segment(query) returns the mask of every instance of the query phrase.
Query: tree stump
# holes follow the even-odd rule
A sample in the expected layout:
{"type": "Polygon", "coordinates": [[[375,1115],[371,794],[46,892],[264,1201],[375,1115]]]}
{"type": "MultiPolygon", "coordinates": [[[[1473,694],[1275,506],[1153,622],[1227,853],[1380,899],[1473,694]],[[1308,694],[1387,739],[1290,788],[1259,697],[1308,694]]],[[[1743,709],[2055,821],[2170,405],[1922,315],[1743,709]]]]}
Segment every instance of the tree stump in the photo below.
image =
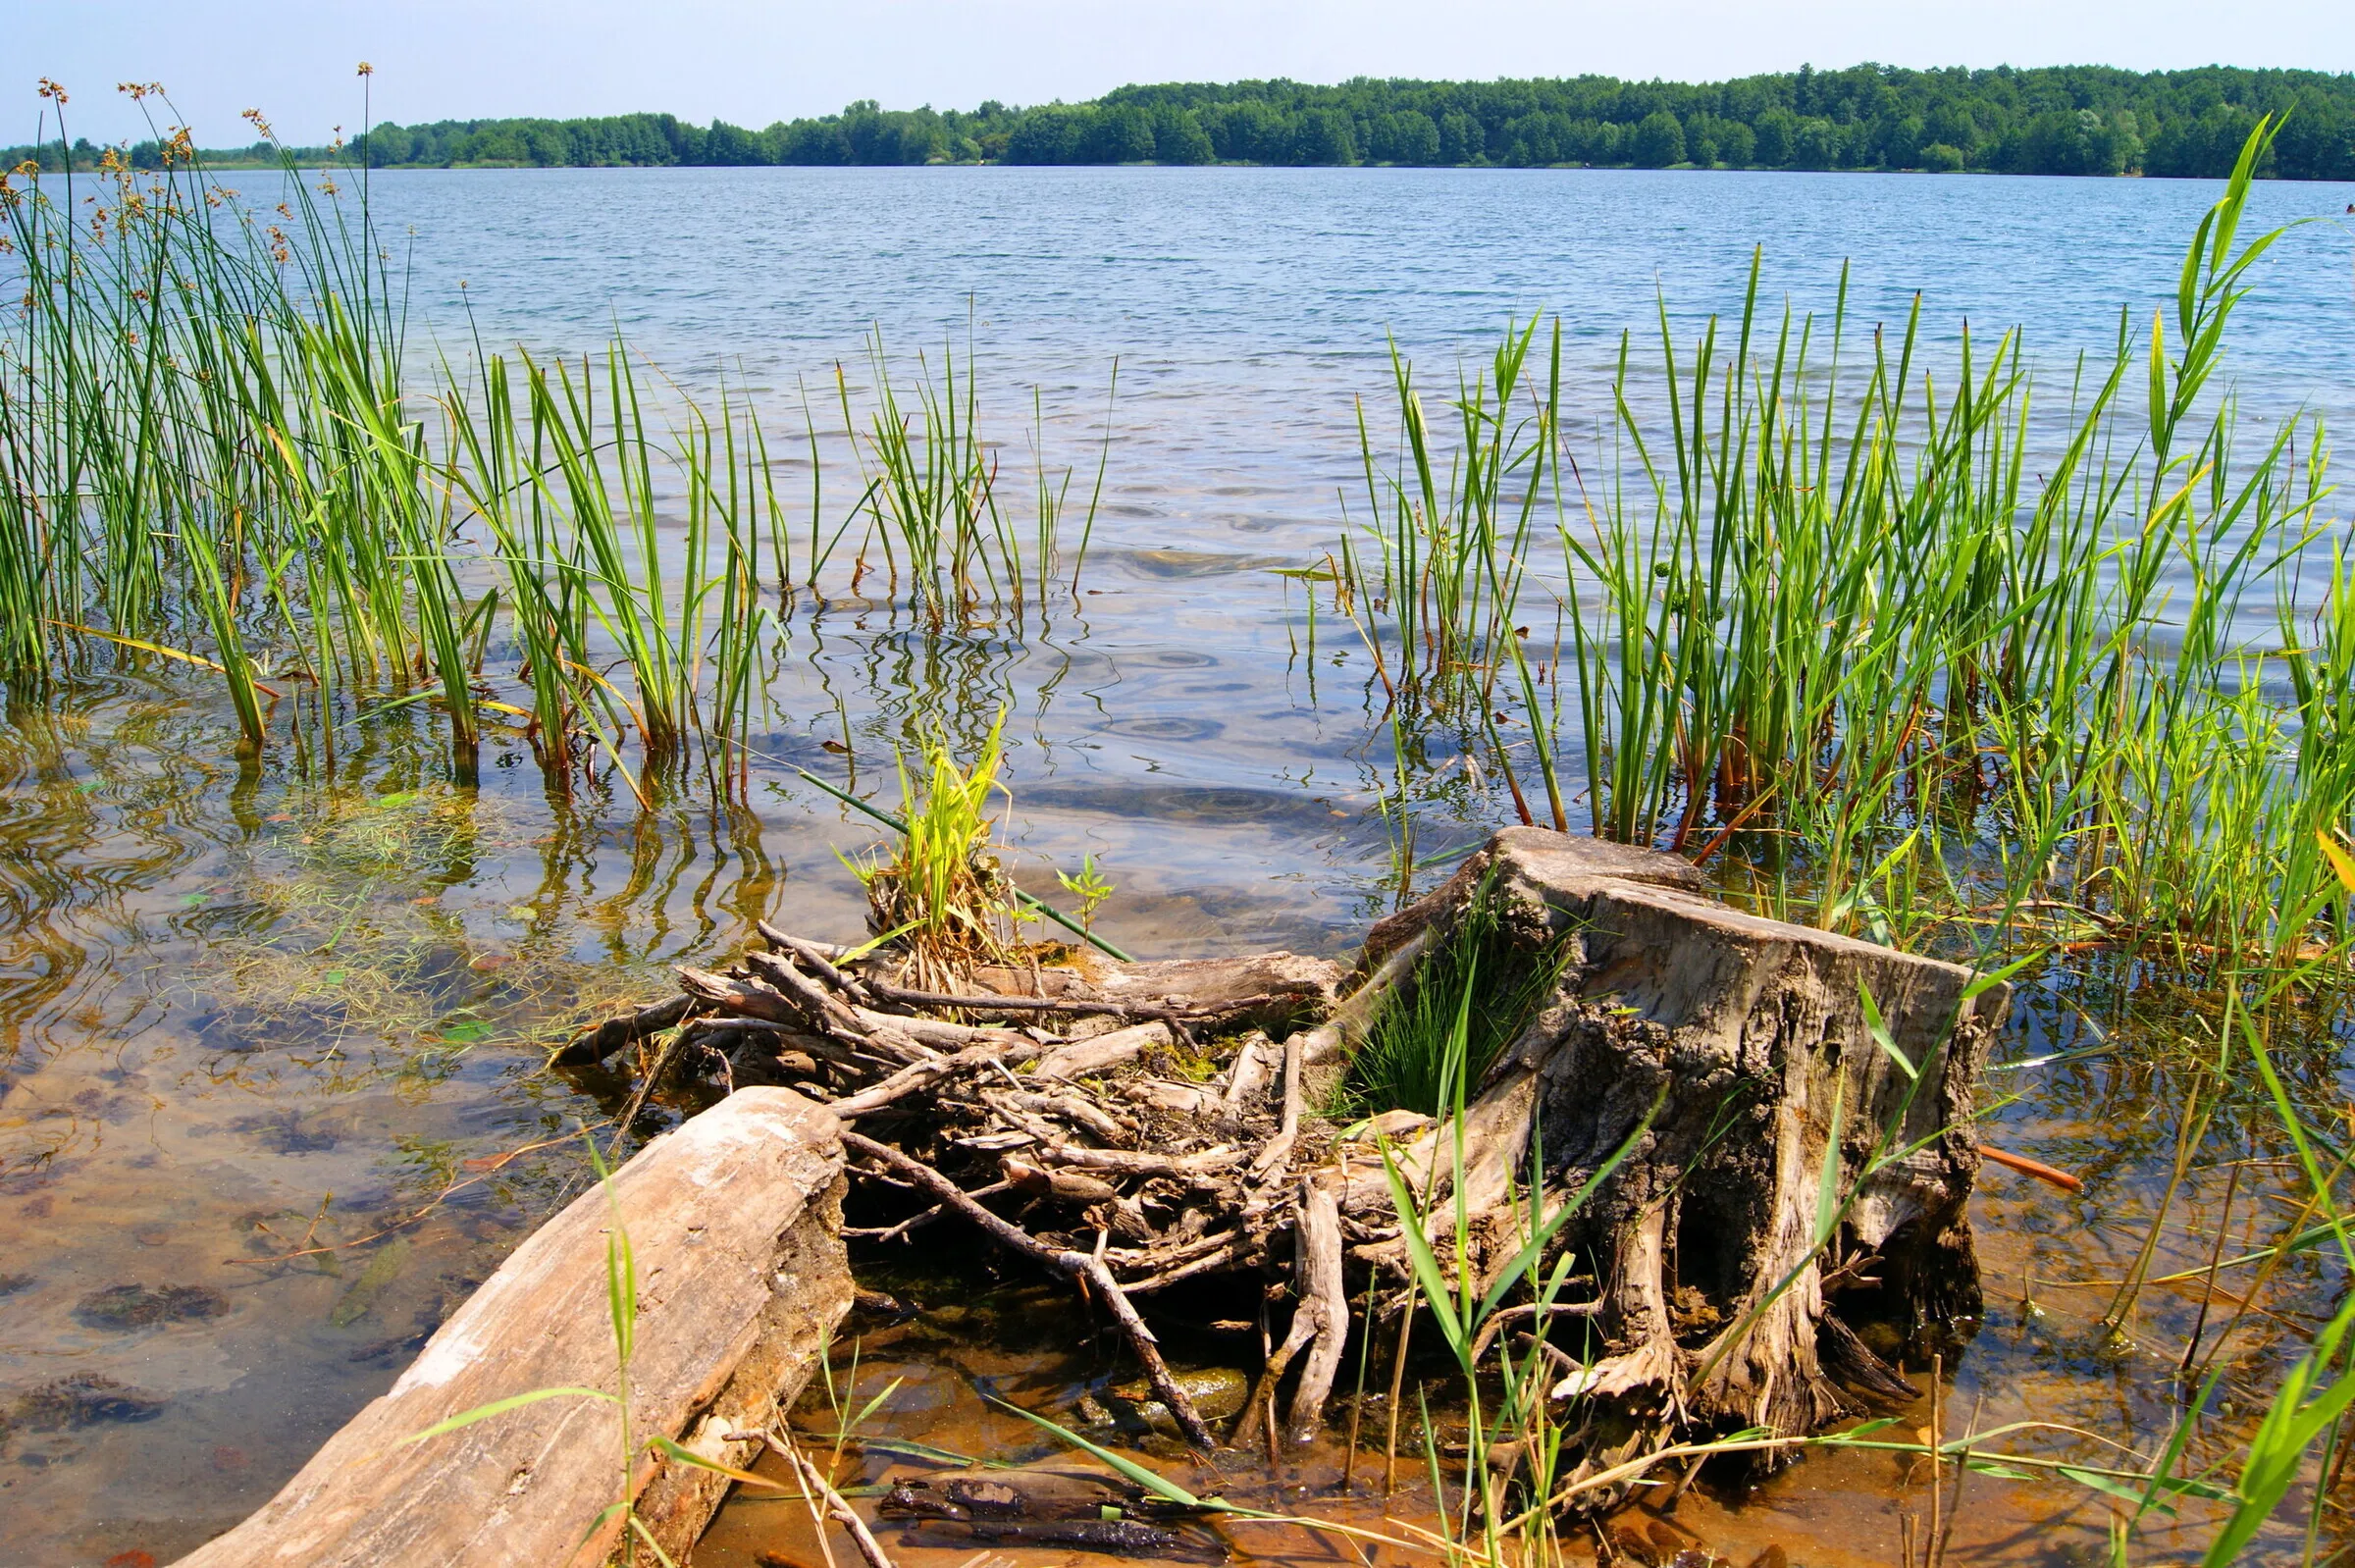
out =
{"type": "MultiPolygon", "coordinates": [[[[1628,1153],[1560,1234],[1593,1283],[1584,1364],[1556,1392],[1590,1401],[1579,1474],[1593,1475],[1672,1430],[1756,1428],[1803,1435],[1855,1408],[1842,1386],[1909,1398],[1912,1391],[1827,1309],[1826,1275],[1853,1281],[1870,1255],[1874,1317],[1898,1322],[1917,1345],[1980,1307],[1976,1264],[1963,1211],[1980,1159],[1972,1126],[1974,1086],[2011,996],[2000,982],[1972,994],[1969,970],[1849,938],[1745,915],[1701,894],[1694,868],[1671,856],[1529,827],[1501,831],[1439,891],[1371,931],[1363,967],[1370,974],[1438,950],[1484,887],[1515,950],[1560,956],[1559,977],[1473,1092],[1465,1113],[1461,1178],[1473,1266],[1491,1278],[1508,1265],[1526,1233],[1532,1178],[1551,1210],[1634,1138],[1628,1153]],[[1826,1164],[1845,1207],[1828,1249],[1816,1234],[1826,1164]],[[1870,1036],[1859,992],[1875,1002],[1904,1066],[1870,1036]]],[[[1411,1176],[1444,1195],[1458,1178],[1452,1130],[1441,1125],[1402,1151],[1411,1176]]],[[[1379,1169],[1351,1174],[1345,1211],[1387,1220],[1387,1191],[1379,1169]]],[[[1398,1242],[1358,1249],[1395,1267],[1398,1242]]],[[[1575,1330],[1552,1342],[1577,1353],[1575,1330]]],[[[1443,1226],[1455,1205],[1434,1204],[1443,1226]]]]}

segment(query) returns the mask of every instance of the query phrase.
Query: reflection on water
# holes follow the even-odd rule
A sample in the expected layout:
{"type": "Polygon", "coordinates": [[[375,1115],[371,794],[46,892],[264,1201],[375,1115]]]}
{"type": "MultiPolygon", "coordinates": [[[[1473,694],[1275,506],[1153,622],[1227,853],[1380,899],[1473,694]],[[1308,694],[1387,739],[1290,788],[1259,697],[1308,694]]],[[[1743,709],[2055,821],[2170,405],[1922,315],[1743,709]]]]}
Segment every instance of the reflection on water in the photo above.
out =
{"type": "MultiPolygon", "coordinates": [[[[894,800],[893,745],[927,728],[970,736],[1008,711],[1017,871],[1040,891],[1090,852],[1120,889],[1100,922],[1118,943],[1151,957],[1279,945],[1336,954],[1390,898],[1384,764],[1355,686],[1320,706],[1286,679],[1287,652],[1245,617],[1198,648],[1171,647],[1114,611],[1030,649],[930,635],[866,635],[833,612],[793,629],[746,808],[700,799],[550,801],[519,737],[488,748],[479,790],[451,786],[434,727],[411,714],[360,724],[327,782],[236,762],[227,710],[178,672],[91,672],[0,736],[0,1561],[96,1564],[126,1549],[169,1557],[258,1505],[332,1429],[389,1384],[432,1328],[536,1223],[588,1179],[577,1129],[609,1141],[629,1085],[621,1073],[542,1071],[544,1046],[619,999],[664,992],[669,963],[725,956],[763,914],[821,936],[857,934],[864,909],[835,854],[874,842],[874,828],[802,781],[796,765],[894,800]],[[1247,677],[1248,700],[1214,702],[1174,688],[1209,675],[1247,677]]],[[[2276,1278],[2267,1312],[2238,1315],[2232,1279],[2212,1294],[2201,1276],[2223,1225],[2232,1253],[2263,1245],[2283,1221],[2246,1187],[2228,1215],[2223,1165],[2190,1171],[2121,1333],[2103,1327],[2167,1183],[2199,1014],[2120,1010],[2121,977],[2077,964],[2078,978],[2026,992],[2007,1054],[2017,1061],[2120,1039],[2119,1054],[1997,1074],[1994,1140],[2085,1176],[2077,1198],[1990,1168],[1974,1210],[1990,1304],[1946,1395],[1952,1419],[2063,1421],[2149,1449],[2175,1417],[2171,1369],[2205,1307],[2209,1345],[2231,1317],[2222,1386],[2190,1451],[2195,1465],[2230,1454],[2335,1277],[2310,1253],[2276,1278]]],[[[1806,1562],[1889,1560],[1903,1467],[1853,1453],[1813,1458],[1753,1493],[1707,1485],[1680,1505],[1728,1544],[1778,1539],[1806,1562]]],[[[2100,1542],[2107,1504],[2067,1483],[1982,1479],[1954,1561],[2066,1561],[2100,1542]]],[[[1438,766],[1431,841],[1471,842],[1500,810],[1491,787],[1438,766]]],[[[2295,1093],[2335,1104],[2338,1053],[2327,1030],[2280,1055],[2295,1093]]],[[[2220,1110],[2220,1131],[2274,1160],[2267,1109],[2254,1098],[2220,1110]]],[[[987,1349],[1015,1388],[1072,1377],[1012,1341],[987,1349]]],[[[647,1136],[686,1107],[656,1101],[630,1133],[647,1136]]]]}
{"type": "MultiPolygon", "coordinates": [[[[619,171],[402,177],[377,183],[386,211],[422,229],[420,299],[471,276],[487,333],[570,349],[602,338],[613,298],[639,344],[686,375],[712,344],[749,348],[775,385],[855,345],[871,315],[913,343],[981,288],[1015,383],[1042,377],[1049,408],[1099,408],[1103,366],[1125,356],[1111,490],[1079,601],[1032,607],[1031,625],[931,630],[876,601],[802,606],[768,653],[745,806],[680,793],[645,812],[616,785],[551,801],[520,736],[487,741],[479,788],[456,788],[423,709],[351,724],[328,779],[298,779],[276,753],[240,766],[232,721],[210,687],[112,651],[0,729],[0,1562],[97,1564],[122,1551],[170,1557],[250,1510],[399,1368],[443,1315],[588,1174],[577,1135],[622,1110],[619,1075],[543,1071],[543,1046],[619,998],[667,991],[669,964],[724,957],[763,914],[819,937],[856,936],[865,912],[837,856],[874,842],[875,828],[808,785],[797,768],[892,802],[895,747],[934,734],[968,750],[1004,715],[1016,874],[1043,894],[1090,853],[1118,888],[1099,927],[1147,958],[1274,946],[1336,954],[1391,901],[1391,739],[1366,658],[1335,620],[1316,631],[1274,572],[1331,549],[1354,485],[1351,394],[1381,387],[1384,327],[1439,366],[1516,308],[1589,306],[1568,328],[1590,367],[1649,308],[1655,276],[1676,304],[1722,304],[1753,239],[1776,231],[1811,258],[1859,256],[1858,297],[1878,313],[1922,280],[1951,279],[1938,319],[2036,316],[2039,343],[2098,341],[2118,302],[2166,278],[2204,190],[2150,183],[1370,172],[1019,172],[619,171]],[[792,194],[708,246],[677,247],[725,188],[792,194]],[[574,245],[550,288],[542,258],[595,205],[601,243],[574,245]]],[[[1946,1401],[1956,1419],[2067,1421],[2147,1449],[2175,1415],[2168,1371],[2205,1308],[2209,1344],[2230,1318],[2223,1385],[2192,1461],[2225,1454],[2335,1277],[2311,1253],[2284,1269],[2271,1317],[2192,1281],[2218,1243],[2260,1245],[2284,1219],[2214,1164],[2189,1169],[2122,1333],[2102,1328],[2170,1176],[2187,1054],[2135,1050],[2006,1074],[1994,1139],[2085,1176],[2075,1199],[1991,1169],[1975,1208],[1990,1306],[1946,1401]]],[[[1679,1515],[1720,1549],[1781,1542],[1803,1562],[1891,1561],[1903,1465],[1854,1454],[1813,1459],[1754,1492],[1699,1488],[1679,1515]]],[[[2245,316],[2273,395],[2345,405],[2355,336],[2313,330],[2346,305],[2342,253],[2294,250],[2245,316]]],[[[891,1351],[976,1445],[1031,1440],[976,1404],[975,1387],[1053,1397],[1099,1373],[1038,1346],[969,1338],[891,1351]]],[[[1951,1561],[2064,1561],[2102,1542],[2107,1503],[2074,1485],[1977,1479],[1951,1561]]],[[[1444,740],[1410,738],[1420,858],[1472,845],[1502,816],[1499,795],[1444,740]]],[[[2098,977],[2028,997],[2007,1050],[2016,1061],[2130,1029],[2098,977]]],[[[2284,1062],[2301,1096],[2335,1105],[2339,1052],[2327,1035],[2284,1062]]],[[[2226,1105],[2226,1123],[2271,1160],[2263,1107],[2226,1105]]],[[[2268,188],[2269,218],[2339,193],[2268,188]]],[[[679,1109],[655,1103],[628,1135],[651,1134],[679,1109]]]]}

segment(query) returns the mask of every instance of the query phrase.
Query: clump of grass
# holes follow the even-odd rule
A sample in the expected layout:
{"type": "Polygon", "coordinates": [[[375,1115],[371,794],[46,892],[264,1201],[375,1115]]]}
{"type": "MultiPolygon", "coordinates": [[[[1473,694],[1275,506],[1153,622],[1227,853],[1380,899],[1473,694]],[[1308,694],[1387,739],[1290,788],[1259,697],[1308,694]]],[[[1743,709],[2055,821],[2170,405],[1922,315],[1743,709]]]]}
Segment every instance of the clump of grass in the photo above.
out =
{"type": "Polygon", "coordinates": [[[1016,953],[1019,924],[1029,918],[992,846],[991,801],[994,794],[1013,800],[1000,778],[1004,758],[1002,712],[969,764],[961,765],[945,742],[926,741],[921,752],[921,784],[912,780],[906,756],[898,760],[904,831],[891,861],[852,866],[866,888],[870,904],[869,925],[877,937],[896,942],[909,960],[910,973],[919,986],[952,991],[975,966],[1005,961],[1016,953]]]}
{"type": "MultiPolygon", "coordinates": [[[[223,681],[248,754],[290,738],[299,768],[333,763],[361,713],[418,704],[446,723],[452,772],[470,779],[484,736],[515,718],[555,789],[612,769],[643,805],[699,761],[719,794],[749,789],[748,735],[779,649],[793,539],[759,412],[745,388],[723,381],[714,407],[641,368],[626,346],[547,367],[474,343],[474,360],[427,375],[408,353],[404,296],[362,196],[355,213],[331,170],[304,171],[282,152],[277,206],[221,185],[178,127],[157,127],[163,168],[139,172],[110,151],[95,179],[27,166],[0,174],[0,266],[24,304],[0,322],[0,676],[26,693],[107,645],[168,654],[223,681]]],[[[1102,487],[1107,440],[1069,572],[1058,539],[1073,475],[1040,469],[1028,540],[998,497],[996,444],[983,439],[971,349],[923,367],[907,404],[876,343],[875,413],[858,452],[868,483],[846,516],[824,520],[813,419],[807,585],[820,604],[819,574],[845,530],[863,520],[896,591],[937,628],[1012,616],[1080,570],[1102,487]]],[[[62,138],[66,94],[46,83],[51,125],[62,138]]]]}
{"type": "Polygon", "coordinates": [[[1400,987],[1377,1012],[1339,1088],[1343,1114],[1363,1115],[1400,1108],[1436,1117],[1445,1115],[1460,1097],[1474,1093],[1492,1066],[1544,1003],[1562,969],[1568,949],[1560,938],[1531,948],[1505,924],[1492,870],[1481,882],[1454,924],[1419,964],[1412,983],[1400,987]]]}
{"type": "Polygon", "coordinates": [[[1932,353],[1920,308],[1859,344],[1842,294],[1827,320],[1766,305],[1754,257],[1741,314],[1685,338],[1663,311],[1652,350],[1622,338],[1609,420],[1586,463],[1560,428],[1552,386],[1526,372],[1535,326],[1509,329],[1490,370],[1463,382],[1452,451],[1434,441],[1404,366],[1393,371],[1402,440],[1395,473],[1370,477],[1377,524],[1345,543],[1343,578],[1388,706],[1400,770],[1444,784],[1452,760],[1495,775],[1524,822],[1545,815],[1611,839],[1724,860],[1727,884],[1768,914],[1915,947],[1966,945],[1962,926],[2016,887],[2042,926],[2067,914],[2070,938],[2125,943],[2183,964],[2228,955],[2276,963],[2346,944],[2351,928],[2316,838],[2355,824],[2355,580],[2309,562],[2331,488],[2320,427],[2294,419],[2253,436],[2218,378],[2232,313],[2277,233],[2244,237],[2241,223],[2266,126],[2187,251],[2173,306],[2141,329],[2121,315],[2115,353],[2078,364],[2062,413],[2031,413],[2035,383],[2018,336],[1962,337],[1951,358],[1932,353]]]}

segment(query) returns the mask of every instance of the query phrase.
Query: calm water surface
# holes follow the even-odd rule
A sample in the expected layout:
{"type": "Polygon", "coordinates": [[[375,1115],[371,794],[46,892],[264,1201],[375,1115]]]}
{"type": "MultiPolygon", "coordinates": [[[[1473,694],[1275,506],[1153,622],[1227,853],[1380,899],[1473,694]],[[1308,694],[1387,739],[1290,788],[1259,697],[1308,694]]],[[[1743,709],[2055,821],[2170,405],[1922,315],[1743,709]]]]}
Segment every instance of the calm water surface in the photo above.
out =
{"type": "MultiPolygon", "coordinates": [[[[1753,244],[1765,244],[1768,294],[1826,307],[1848,257],[1852,322],[1901,324],[1917,288],[1938,340],[2019,324],[2050,386],[2160,301],[2211,186],[2154,182],[1551,172],[1128,170],[760,171],[400,173],[372,187],[380,224],[414,236],[410,283],[418,349],[521,341],[546,354],[594,348],[613,327],[690,386],[727,376],[798,418],[803,385],[823,423],[837,361],[858,381],[868,328],[907,353],[972,331],[1008,463],[1023,464],[1030,387],[1041,389],[1053,459],[1086,464],[1118,358],[1110,478],[1081,608],[1026,628],[940,635],[855,604],[797,619],[778,653],[749,807],[550,799],[521,747],[488,753],[480,789],[454,787],[433,740],[402,718],[357,725],[330,779],[301,779],[280,756],[240,770],[227,710],[170,669],[106,658],[0,733],[0,1563],[80,1564],[186,1549],[264,1500],[326,1434],[390,1382],[440,1317],[586,1175],[572,1127],[618,1110],[622,1084],[540,1071],[542,1045],[615,997],[662,991],[668,963],[725,957],[759,914],[827,937],[860,929],[858,888],[834,856],[872,839],[783,764],[881,781],[892,742],[921,717],[972,737],[1006,709],[1022,873],[1040,887],[1092,852],[1119,888],[1103,927],[1149,957],[1277,945],[1338,953],[1390,896],[1366,664],[1329,623],[1311,658],[1299,607],[1269,569],[1321,555],[1357,494],[1354,397],[1383,392],[1387,333],[1441,384],[1516,314],[1561,312],[1577,408],[1599,412],[1621,330],[1738,307],[1753,244]]],[[[2100,1342],[2090,1327],[2134,1246],[2172,1147],[2152,1080],[2096,1062],[2020,1073],[2001,1140],[2088,1173],[2085,1199],[2069,1202],[1991,1170],[1978,1208],[1992,1304],[1949,1407],[2076,1422],[2135,1441],[2172,1419],[2152,1386],[2198,1302],[2157,1290],[2142,1349],[2100,1342]]],[[[2355,285],[2346,231],[2326,222],[2289,238],[2245,308],[2234,366],[2255,416],[2355,415],[2355,285]]],[[[1781,1541],[1799,1561],[1890,1561],[1898,1466],[1854,1459],[1807,1464],[1752,1498],[1687,1502],[1729,1544],[1781,1541]]],[[[2061,1562],[2101,1541],[2103,1510],[2079,1489],[1986,1482],[1953,1560],[2061,1562]]],[[[975,1361],[911,1345],[910,1432],[969,1401],[975,1361]]],[[[2268,185],[2253,222],[2340,212],[2355,188],[2268,185]]],[[[1442,839],[1472,842],[1496,807],[1463,789],[1435,807],[1442,839]]],[[[2172,1267],[2203,1263],[2212,1187],[2198,1178],[2172,1267]]],[[[2070,1039],[2058,1007],[2026,1010],[2015,1055],[2070,1039]]],[[[1020,1386],[1063,1386],[1091,1374],[1041,1355],[1020,1386]]],[[[2261,1324],[2242,1343],[2254,1379],[2277,1331],[2261,1324]]],[[[735,1512],[726,1550],[750,1552],[759,1525],[735,1512]]]]}

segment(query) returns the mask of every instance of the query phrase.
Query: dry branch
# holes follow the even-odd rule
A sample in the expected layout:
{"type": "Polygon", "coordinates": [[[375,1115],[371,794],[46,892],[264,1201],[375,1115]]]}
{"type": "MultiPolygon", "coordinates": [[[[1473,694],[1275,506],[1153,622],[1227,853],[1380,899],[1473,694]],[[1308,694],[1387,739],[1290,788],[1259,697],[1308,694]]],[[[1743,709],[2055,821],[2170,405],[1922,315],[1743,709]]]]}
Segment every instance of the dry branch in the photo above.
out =
{"type": "Polygon", "coordinates": [[[1103,1263],[1088,1254],[1050,1246],[981,1206],[949,1179],[890,1146],[846,1130],[842,1138],[850,1152],[883,1165],[964,1216],[1000,1244],[1030,1257],[1094,1287],[1123,1328],[1155,1391],[1192,1445],[1206,1450],[1215,1445],[1188,1394],[1174,1379],[1151,1333],[1103,1263]]]}
{"type": "Polygon", "coordinates": [[[1591,1446],[1564,1493],[1588,1508],[1617,1501],[1630,1461],[1713,1427],[1764,1425],[1797,1436],[1866,1397],[1902,1398],[1903,1384],[1826,1305],[1843,1283],[1836,1257],[1873,1256],[1881,1289],[1919,1325],[1970,1310],[1978,1288],[1962,1209],[1979,1154],[1968,1130],[1976,1067],[2006,1001],[2002,988],[1966,995],[1959,968],[1739,914],[1700,894],[1693,868],[1669,856],[1527,828],[1501,832],[1443,888],[1370,931],[1356,990],[1343,997],[1334,967],[1292,957],[977,970],[948,990],[907,986],[890,953],[861,956],[762,924],[765,947],[721,972],[681,968],[682,997],[600,1026],[616,1032],[694,1018],[686,1038],[723,1049],[727,1082],[821,1080],[841,1118],[889,1117],[898,1143],[849,1133],[858,1176],[915,1195],[917,1212],[856,1233],[890,1240],[948,1212],[1101,1294],[1190,1441],[1208,1440],[1130,1300],[1205,1275],[1288,1276],[1297,1308],[1254,1393],[1250,1418],[1275,1437],[1280,1381],[1296,1376],[1284,1429],[1299,1441],[1319,1429],[1349,1333],[1348,1270],[1372,1269],[1365,1296],[1394,1318],[1410,1304],[1403,1234],[1379,1162],[1328,1153],[1334,1130],[1311,1109],[1310,1076],[1366,1041],[1391,997],[1414,994],[1429,956],[1448,951],[1472,897],[1499,899],[1498,939],[1556,967],[1455,1124],[1396,1110],[1375,1116],[1447,1258],[1462,1254],[1484,1293],[1519,1250],[1532,1198],[1558,1207],[1641,1125],[1642,1141],[1558,1234],[1592,1272],[1594,1300],[1502,1307],[1477,1330],[1484,1352],[1499,1334],[1554,1353],[1563,1391],[1598,1408],[1591,1446]],[[1139,1061],[1185,1042],[1213,1071],[1201,1083],[1147,1078],[1139,1061]],[[1855,1197],[1826,1261],[1810,1223],[1824,1179],[1855,1197]],[[1014,1192],[1043,1212],[1037,1235],[982,1207],[968,1188],[1014,1192]],[[1860,988],[1874,997],[1911,1074],[1869,1042],[1858,1013],[1860,988]],[[1571,1362],[1547,1345],[1539,1318],[1580,1321],[1587,1361],[1571,1362]],[[1882,1134],[1913,1149],[1900,1163],[1870,1161],[1882,1134]],[[1230,1037],[1185,1040],[1186,1021],[1217,1021],[1230,1037]],[[1845,1107],[1844,1138],[1828,1138],[1831,1106],[1845,1107]]]}
{"type": "Polygon", "coordinates": [[[1331,1190],[1309,1176],[1301,1179],[1296,1232],[1295,1285],[1303,1294],[1296,1318],[1313,1317],[1316,1335],[1291,1403],[1288,1434],[1295,1444],[1312,1441],[1321,1427],[1324,1407],[1341,1364],[1349,1321],[1345,1293],[1342,1241],[1337,1205],[1331,1190]]]}

